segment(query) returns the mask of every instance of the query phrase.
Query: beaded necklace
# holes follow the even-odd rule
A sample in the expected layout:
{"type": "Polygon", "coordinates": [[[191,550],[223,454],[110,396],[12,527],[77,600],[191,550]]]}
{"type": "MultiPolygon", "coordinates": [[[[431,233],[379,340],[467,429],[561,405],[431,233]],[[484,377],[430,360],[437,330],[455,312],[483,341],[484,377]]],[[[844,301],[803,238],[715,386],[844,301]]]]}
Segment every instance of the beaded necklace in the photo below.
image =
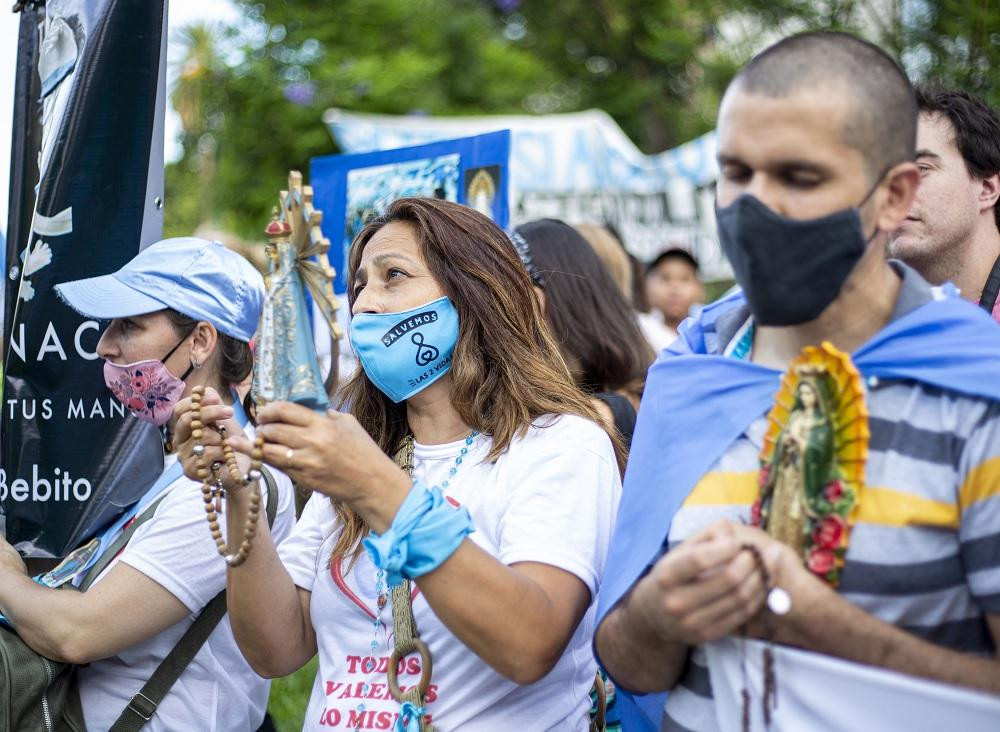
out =
{"type": "MultiPolygon", "coordinates": [[[[387,655],[391,655],[388,645],[388,635],[385,631],[385,625],[382,619],[383,610],[388,601],[388,593],[389,589],[385,581],[385,572],[379,567],[376,572],[376,581],[375,585],[377,613],[373,622],[374,632],[372,640],[369,645],[370,651],[370,656],[362,661],[361,668],[362,673],[369,674],[378,670],[378,664],[375,660],[379,645],[378,636],[380,630],[384,631],[387,655]]],[[[480,433],[474,430],[465,440],[465,442],[448,473],[448,477],[442,481],[439,487],[444,491],[450,486],[450,482],[457,474],[473,443],[480,433]]],[[[360,732],[361,728],[360,723],[366,708],[364,702],[360,702],[357,707],[359,724],[354,728],[354,732],[360,732]]],[[[413,469],[412,458],[412,451],[410,451],[408,463],[400,466],[411,476],[413,469]]],[[[371,689],[370,683],[366,681],[361,686],[362,695],[366,697],[371,689]]]]}

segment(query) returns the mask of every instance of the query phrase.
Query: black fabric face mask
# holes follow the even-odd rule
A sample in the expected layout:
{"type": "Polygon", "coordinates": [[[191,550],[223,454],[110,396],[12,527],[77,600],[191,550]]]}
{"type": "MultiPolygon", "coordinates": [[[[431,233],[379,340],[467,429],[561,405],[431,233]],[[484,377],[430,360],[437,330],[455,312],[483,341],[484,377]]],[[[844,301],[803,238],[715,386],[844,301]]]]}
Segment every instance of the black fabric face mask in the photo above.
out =
{"type": "Polygon", "coordinates": [[[716,208],[718,232],[722,248],[733,268],[736,280],[743,290],[755,322],[765,326],[794,326],[814,320],[831,304],[878,230],[866,238],[863,232],[859,211],[881,182],[881,178],[857,207],[839,211],[824,217],[807,220],[792,220],[774,212],[751,194],[741,194],[728,208],[716,208]]]}

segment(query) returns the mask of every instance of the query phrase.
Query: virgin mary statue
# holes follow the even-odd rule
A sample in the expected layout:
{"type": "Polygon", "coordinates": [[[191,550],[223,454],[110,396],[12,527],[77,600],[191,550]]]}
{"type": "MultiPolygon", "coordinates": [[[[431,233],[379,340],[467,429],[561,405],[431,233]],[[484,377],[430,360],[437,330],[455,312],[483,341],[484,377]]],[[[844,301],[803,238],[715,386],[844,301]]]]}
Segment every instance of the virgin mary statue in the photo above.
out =
{"type": "Polygon", "coordinates": [[[820,387],[816,379],[804,376],[797,386],[794,406],[780,435],[762,488],[763,526],[770,535],[793,548],[799,556],[803,556],[810,529],[809,519],[818,517],[813,504],[827,482],[832,467],[833,451],[833,429],[820,387]]]}

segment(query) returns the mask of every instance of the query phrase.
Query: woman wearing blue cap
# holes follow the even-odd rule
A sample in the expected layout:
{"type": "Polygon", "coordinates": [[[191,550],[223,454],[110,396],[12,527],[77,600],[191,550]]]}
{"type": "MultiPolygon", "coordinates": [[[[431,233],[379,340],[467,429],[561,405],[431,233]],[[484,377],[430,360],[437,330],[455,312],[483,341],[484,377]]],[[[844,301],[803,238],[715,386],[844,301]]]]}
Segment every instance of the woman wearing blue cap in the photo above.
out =
{"type": "MultiPolygon", "coordinates": [[[[245,378],[253,366],[249,343],[256,329],[264,297],[262,277],[246,260],[217,243],[195,238],[175,238],[152,244],[114,274],[57,285],[59,296],[82,315],[111,322],[98,343],[106,384],[136,417],[162,427],[166,452],[163,472],[138,503],[85,550],[91,558],[72,581],[87,580],[86,592],[60,592],[26,578],[10,545],[3,544],[4,563],[0,564],[0,607],[27,644],[46,657],[78,664],[78,688],[88,730],[110,730],[117,720],[150,717],[144,730],[252,730],[261,725],[267,700],[268,684],[251,670],[237,648],[226,617],[215,628],[153,712],[139,692],[203,610],[225,587],[225,570],[206,525],[200,483],[187,479],[171,447],[175,404],[198,386],[217,390],[225,416],[245,424],[246,416],[230,389],[245,378]],[[140,525],[117,556],[94,578],[85,570],[126,531],[131,517],[140,525]]],[[[292,489],[288,477],[277,475],[277,515],[272,531],[276,539],[287,535],[294,520],[292,489]]]]}
{"type": "MultiPolygon", "coordinates": [[[[229,570],[229,612],[239,645],[254,668],[264,676],[288,675],[319,653],[319,667],[305,719],[306,728],[437,730],[587,730],[596,665],[591,650],[593,609],[621,489],[615,448],[587,397],[577,389],[545,325],[528,278],[510,240],[485,216],[457,204],[430,199],[400,199],[365,227],[353,244],[348,272],[352,343],[362,365],[345,389],[350,413],[319,414],[286,402],[267,405],[259,414],[266,442],[262,457],[315,491],[290,537],[277,548],[260,527],[247,563],[229,570]]],[[[228,491],[229,539],[238,542],[246,499],[228,491]]],[[[178,416],[178,437],[185,466],[197,440],[188,440],[191,412],[178,416]]],[[[193,410],[203,423],[214,418],[216,407],[208,396],[193,410]]],[[[251,454],[249,440],[230,437],[232,447],[251,454]]],[[[219,439],[206,428],[204,441],[219,439]]]]}

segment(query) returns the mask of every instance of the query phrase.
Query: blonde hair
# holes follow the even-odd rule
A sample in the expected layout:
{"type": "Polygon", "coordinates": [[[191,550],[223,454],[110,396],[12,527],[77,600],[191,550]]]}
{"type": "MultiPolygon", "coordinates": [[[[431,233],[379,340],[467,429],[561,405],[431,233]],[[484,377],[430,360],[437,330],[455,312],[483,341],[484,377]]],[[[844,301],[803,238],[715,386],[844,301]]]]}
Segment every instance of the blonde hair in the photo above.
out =
{"type": "Polygon", "coordinates": [[[622,245],[614,235],[606,228],[596,224],[584,223],[573,226],[592,247],[598,255],[620,289],[627,303],[632,301],[633,276],[631,263],[622,245]]]}

